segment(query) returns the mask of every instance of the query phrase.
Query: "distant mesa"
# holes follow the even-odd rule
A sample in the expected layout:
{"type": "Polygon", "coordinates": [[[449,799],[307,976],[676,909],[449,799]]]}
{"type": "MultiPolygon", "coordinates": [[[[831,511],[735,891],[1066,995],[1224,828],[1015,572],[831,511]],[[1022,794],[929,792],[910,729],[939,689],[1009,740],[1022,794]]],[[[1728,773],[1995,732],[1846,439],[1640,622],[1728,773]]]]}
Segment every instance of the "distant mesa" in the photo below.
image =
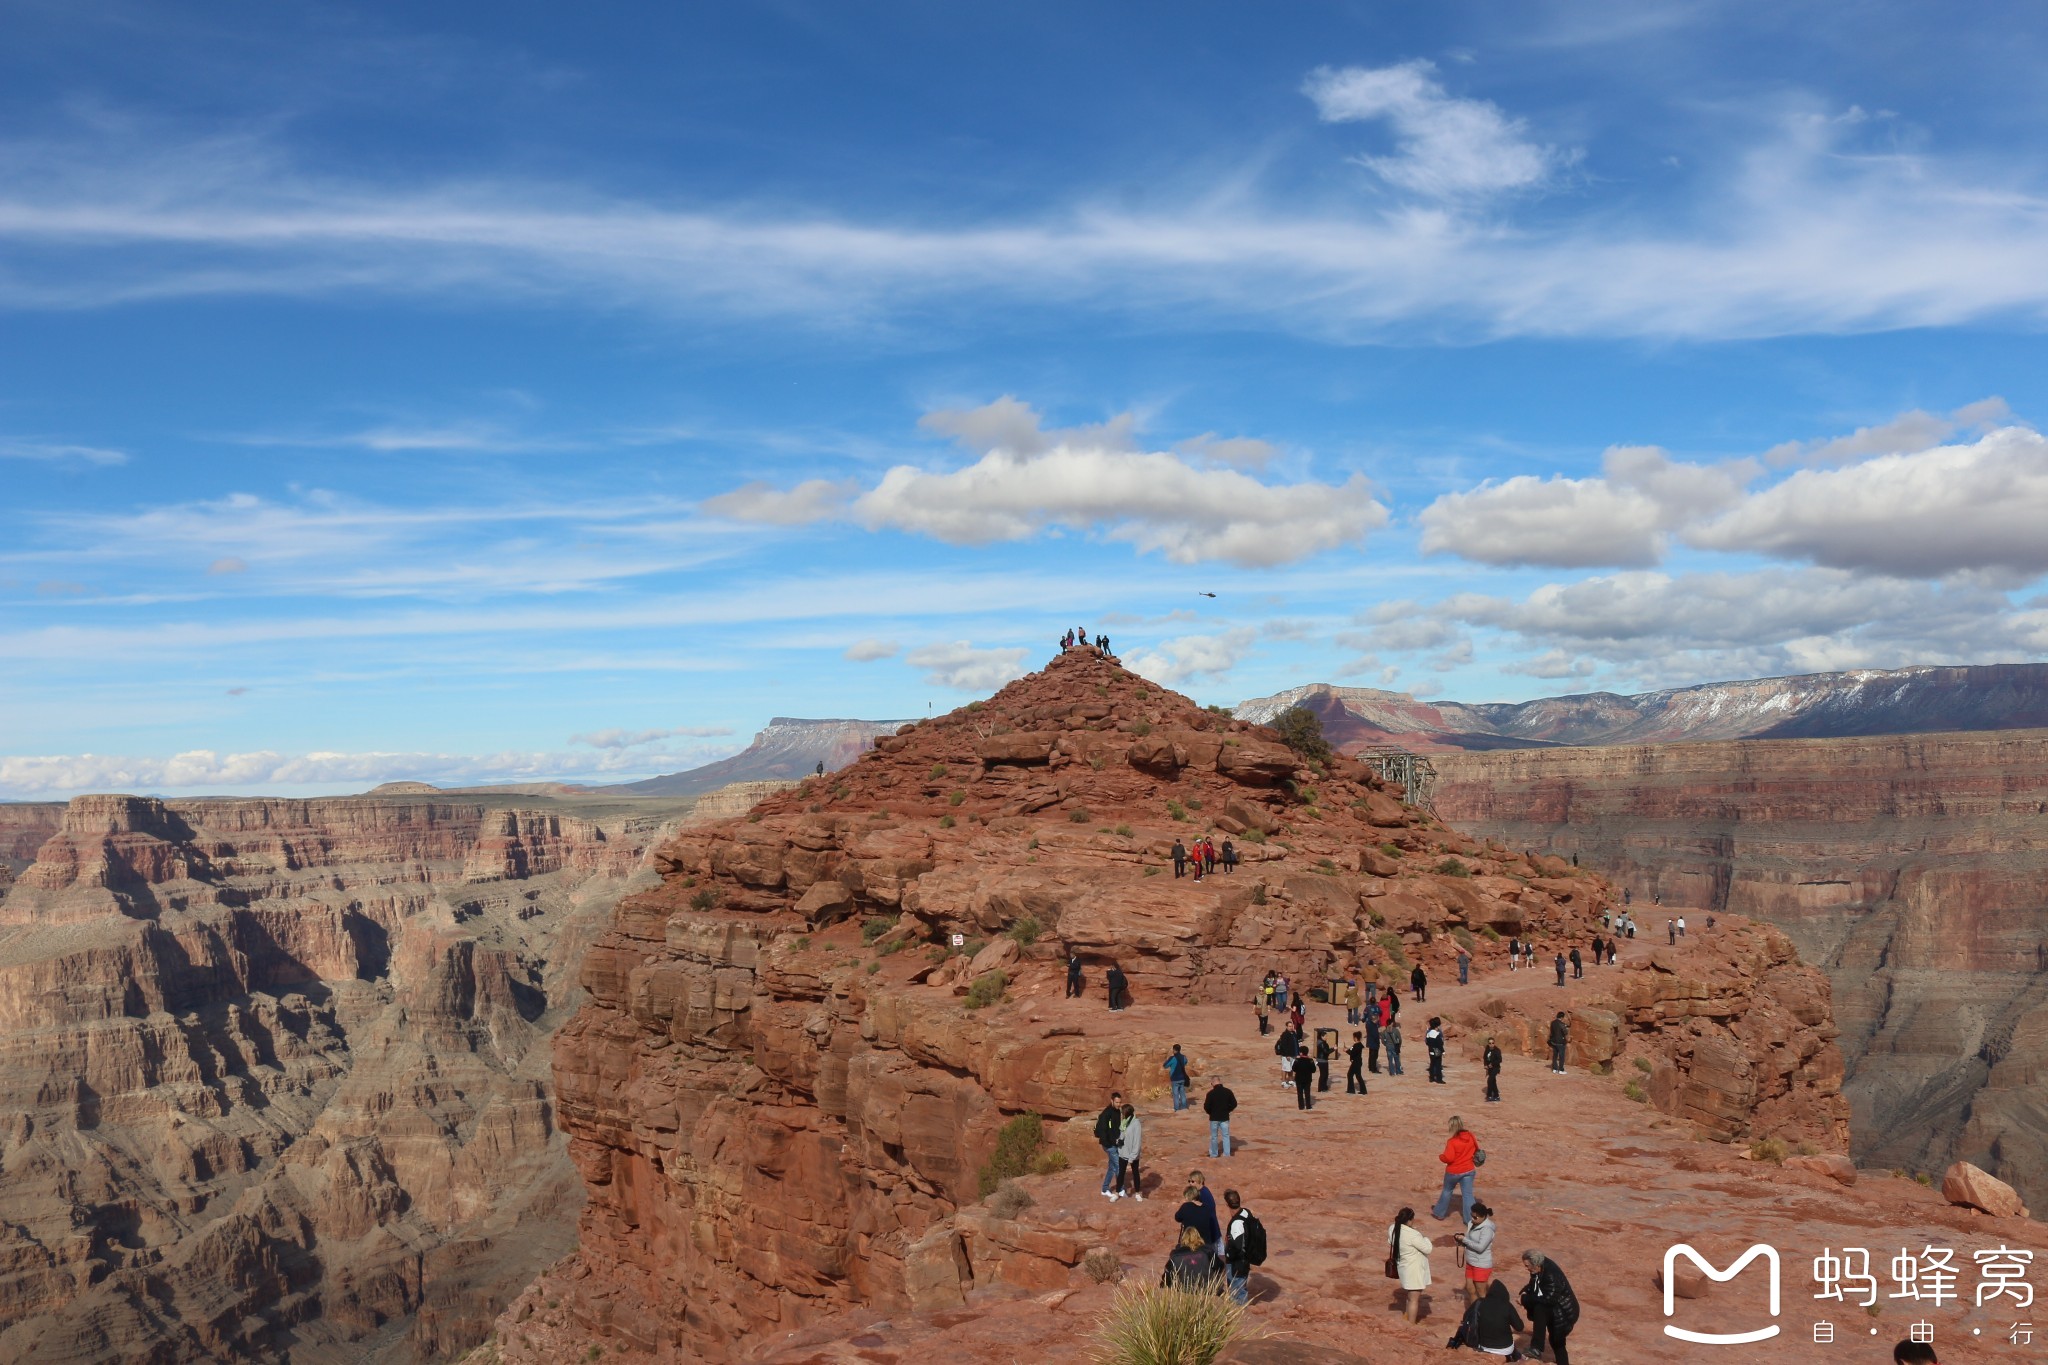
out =
{"type": "Polygon", "coordinates": [[[1920,666],[1894,670],[1863,670],[1717,683],[1631,695],[1588,693],[1513,703],[1433,703],[1399,692],[1316,683],[1240,703],[1234,715],[1261,724],[1293,705],[1316,712],[1332,745],[1349,754],[1376,747],[1464,751],[1757,738],[1822,738],[2048,727],[2048,665],[2027,663],[1977,666],[1920,666]]]}
{"type": "Polygon", "coordinates": [[[836,771],[857,759],[877,739],[911,722],[904,720],[810,719],[776,717],[737,755],[687,771],[596,789],[612,793],[667,797],[698,795],[739,782],[792,781],[813,774],[821,761],[828,771],[836,771]]]}

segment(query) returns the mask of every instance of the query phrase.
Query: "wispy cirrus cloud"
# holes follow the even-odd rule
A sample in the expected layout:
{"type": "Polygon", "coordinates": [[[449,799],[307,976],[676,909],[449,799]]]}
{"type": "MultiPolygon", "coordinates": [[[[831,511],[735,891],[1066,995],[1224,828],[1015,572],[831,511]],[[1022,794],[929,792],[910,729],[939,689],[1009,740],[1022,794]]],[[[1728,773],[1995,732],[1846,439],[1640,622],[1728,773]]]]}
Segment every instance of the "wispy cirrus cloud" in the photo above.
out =
{"type": "Polygon", "coordinates": [[[107,467],[127,464],[129,457],[126,452],[113,448],[66,443],[12,440],[0,438],[0,458],[58,464],[78,464],[107,467]]]}

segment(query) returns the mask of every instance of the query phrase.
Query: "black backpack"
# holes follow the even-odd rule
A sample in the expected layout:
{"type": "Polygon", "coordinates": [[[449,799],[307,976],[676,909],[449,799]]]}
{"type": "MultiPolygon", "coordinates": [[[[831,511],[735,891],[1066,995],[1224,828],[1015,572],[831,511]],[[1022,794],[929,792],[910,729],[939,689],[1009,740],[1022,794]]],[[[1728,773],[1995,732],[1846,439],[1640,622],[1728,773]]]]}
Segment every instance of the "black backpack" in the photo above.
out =
{"type": "Polygon", "coordinates": [[[1254,1266],[1263,1265],[1267,1256],[1267,1243],[1265,1230],[1261,1222],[1248,1210],[1241,1210],[1244,1225],[1241,1243],[1246,1264],[1254,1266]]]}

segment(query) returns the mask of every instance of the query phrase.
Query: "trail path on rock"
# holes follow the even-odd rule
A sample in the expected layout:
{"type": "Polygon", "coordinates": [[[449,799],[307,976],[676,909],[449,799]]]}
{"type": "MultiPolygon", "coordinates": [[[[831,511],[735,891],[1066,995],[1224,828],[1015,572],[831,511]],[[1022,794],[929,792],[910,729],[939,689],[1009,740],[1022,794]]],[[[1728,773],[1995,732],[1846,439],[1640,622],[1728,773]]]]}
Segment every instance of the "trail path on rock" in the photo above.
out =
{"type": "MultiPolygon", "coordinates": [[[[1446,1085],[1428,1083],[1422,1036],[1430,1013],[1464,1012],[1494,997],[1519,1000],[1530,1013],[1589,1003],[1609,988],[1608,977],[1659,948],[1683,956],[1708,950],[1704,913],[1680,907],[1636,907],[1640,936],[1620,941],[1619,960],[1558,988],[1550,962],[1510,973],[1493,952],[1476,959],[1471,985],[1432,980],[1421,1004],[1401,992],[1404,1076],[1369,1075],[1367,1096],[1344,1094],[1342,1056],[1312,1111],[1301,1112],[1249,1007],[1148,1005],[1108,1014],[1095,979],[1083,1000],[1038,996],[1021,1006],[1020,1021],[1157,1039],[1161,1058],[1178,1041],[1194,1062],[1189,1110],[1171,1113],[1165,1076],[1135,1101],[1145,1122],[1146,1199],[1109,1201],[1098,1193],[1103,1163],[1078,1159],[1067,1173],[1024,1181],[1036,1199],[1027,1222],[1094,1228],[1137,1278],[1156,1279],[1177,1230],[1172,1220],[1187,1173],[1200,1168],[1214,1192],[1235,1187],[1267,1226],[1272,1255],[1253,1277],[1253,1322],[1278,1336],[1349,1352],[1376,1365],[1439,1359],[1462,1309],[1452,1238],[1461,1222],[1431,1217],[1449,1117],[1460,1114],[1489,1154],[1475,1192],[1497,1211],[1496,1265],[1513,1292],[1526,1282],[1519,1253],[1537,1247],[1564,1267],[1584,1307],[1571,1352],[1584,1365],[1717,1361],[1882,1362],[1916,1319],[1932,1321],[1943,1361],[2037,1361],[2044,1349],[2008,1343],[2011,1323],[2034,1320],[2033,1308],[1973,1307],[1973,1252],[2007,1245],[2035,1252],[2034,1282],[2048,1275],[2048,1238],[2039,1224],[1956,1209],[1913,1181],[1865,1172],[1853,1193],[1816,1174],[1748,1160],[1732,1147],[1692,1139],[1681,1124],[1623,1096],[1627,1075],[1551,1074],[1542,1059],[1507,1055],[1499,1104],[1483,1103],[1483,1072],[1456,1032],[1447,1037],[1446,1085]],[[1721,1267],[1759,1241],[1782,1255],[1782,1313],[1770,1317],[1762,1263],[1663,1314],[1657,1277],[1667,1245],[1684,1242],[1721,1267]],[[1405,1203],[1435,1246],[1426,1319],[1416,1326],[1402,1320],[1382,1265],[1389,1221],[1405,1203]],[[1962,1300],[1936,1309],[1888,1299],[1892,1256],[1929,1245],[1956,1249],[1962,1300]],[[1813,1258],[1843,1246],[1869,1248],[1880,1308],[1814,1300],[1813,1258]],[[1231,1159],[1209,1159],[1201,1095],[1220,1074],[1238,1096],[1231,1159]],[[1701,1331],[1736,1331],[1780,1323],[1780,1337],[1754,1346],[1709,1348],[1664,1337],[1666,1320],[1701,1331]],[[1686,914],[1690,935],[1671,949],[1665,921],[1686,914]],[[1833,1323],[1833,1344],[1813,1342],[1817,1321],[1833,1323]]],[[[1110,1294],[1076,1271],[1069,1292],[1010,1301],[977,1295],[965,1310],[928,1319],[856,1314],[764,1349],[758,1358],[785,1364],[926,1359],[1067,1361],[1085,1358],[1085,1340],[1110,1294]]],[[[1309,1004],[1307,1024],[1350,1031],[1341,1005],[1309,1004]]]]}

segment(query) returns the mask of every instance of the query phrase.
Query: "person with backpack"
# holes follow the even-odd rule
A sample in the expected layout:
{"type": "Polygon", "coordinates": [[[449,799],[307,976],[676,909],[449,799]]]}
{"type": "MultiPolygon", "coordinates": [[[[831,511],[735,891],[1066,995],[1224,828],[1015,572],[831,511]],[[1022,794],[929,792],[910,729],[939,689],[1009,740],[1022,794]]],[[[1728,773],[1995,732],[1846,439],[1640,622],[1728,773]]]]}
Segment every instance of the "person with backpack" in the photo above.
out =
{"type": "Polygon", "coordinates": [[[1518,935],[1509,938],[1509,964],[1511,972],[1517,970],[1520,964],[1521,944],[1518,935]]]}
{"type": "Polygon", "coordinates": [[[1183,1227],[1176,1248],[1170,1253],[1160,1281],[1161,1287],[1197,1293],[1219,1293],[1225,1288],[1225,1281],[1219,1271],[1212,1245],[1204,1242],[1201,1233],[1192,1227],[1183,1227]]]}
{"type": "Polygon", "coordinates": [[[1121,1194],[1123,1181],[1120,1177],[1128,1177],[1131,1197],[1140,1202],[1144,1201],[1140,1160],[1142,1153],[1142,1123],[1136,1114],[1134,1106],[1127,1102],[1122,1106],[1122,1124],[1119,1148],[1121,1163],[1118,1189],[1113,1198],[1121,1194]]]}
{"type": "Polygon", "coordinates": [[[1127,978],[1120,967],[1113,962],[1107,972],[1105,977],[1109,1011],[1114,1012],[1121,1012],[1128,1003],[1127,994],[1127,978]]]}
{"type": "Polygon", "coordinates": [[[1397,1278],[1404,1295],[1404,1315],[1410,1323],[1419,1322],[1423,1295],[1431,1283],[1429,1256],[1433,1251],[1433,1243],[1413,1227],[1414,1209],[1406,1206],[1399,1211],[1389,1231],[1387,1272],[1389,1277],[1397,1278]]]}
{"type": "Polygon", "coordinates": [[[1122,1125],[1123,1097],[1120,1092],[1113,1092],[1107,1105],[1099,1115],[1094,1128],[1094,1138],[1106,1153],[1107,1169],[1100,1192],[1107,1197],[1114,1197],[1112,1192],[1118,1184],[1121,1162],[1120,1149],[1122,1125]]]}
{"type": "Polygon", "coordinates": [[[1362,1032],[1354,1031],[1352,1043],[1348,1049],[1349,1063],[1346,1079],[1346,1094],[1368,1094],[1364,1073],[1365,1045],[1362,1032]]]}
{"type": "Polygon", "coordinates": [[[1161,1062],[1170,1080],[1173,1112],[1179,1112],[1188,1108],[1189,1064],[1179,1043],[1174,1043],[1170,1054],[1161,1062]]]}
{"type": "Polygon", "coordinates": [[[1317,1071],[1317,1063],[1305,1051],[1296,1056],[1292,1064],[1292,1078],[1296,1089],[1298,1110],[1309,1110],[1314,1107],[1313,1086],[1317,1071]]]}
{"type": "Polygon", "coordinates": [[[1538,1250],[1523,1251],[1521,1258],[1532,1277],[1521,1294],[1523,1306],[1530,1314],[1530,1354],[1541,1355],[1547,1334],[1555,1365],[1570,1365],[1566,1339],[1580,1317],[1580,1305],[1562,1269],[1538,1250]]]}
{"type": "Polygon", "coordinates": [[[1404,1074],[1401,1061],[1402,1033],[1397,1020],[1391,1020],[1381,1029],[1381,1039],[1386,1052],[1389,1076],[1399,1076],[1404,1074]]]}
{"type": "Polygon", "coordinates": [[[1253,1213],[1243,1206],[1239,1193],[1233,1189],[1226,1189],[1223,1198],[1229,1214],[1225,1237],[1225,1264],[1228,1287],[1233,1300],[1240,1305],[1248,1303],[1248,1280],[1250,1268],[1264,1263],[1267,1254],[1266,1235],[1263,1226],[1253,1213]]]}
{"type": "Polygon", "coordinates": [[[1551,1059],[1551,1071],[1556,1074],[1564,1074],[1566,1069],[1566,1057],[1569,1041],[1569,1026],[1564,1011],[1558,1011],[1549,1027],[1548,1036],[1551,1059]]]}
{"type": "Polygon", "coordinates": [[[1572,979],[1583,979],[1583,960],[1578,948],[1575,944],[1569,951],[1572,979]]]}
{"type": "Polygon", "coordinates": [[[1446,1045],[1439,1017],[1431,1017],[1425,1036],[1425,1045],[1428,1058],[1428,1079],[1430,1083],[1444,1084],[1443,1064],[1446,1045]]]}
{"type": "Polygon", "coordinates": [[[1226,1087],[1223,1077],[1218,1076],[1204,1100],[1204,1108],[1210,1127],[1208,1155],[1212,1158],[1232,1156],[1229,1122],[1238,1102],[1233,1092],[1226,1087]]]}
{"type": "Polygon", "coordinates": [[[1433,1216],[1440,1220],[1448,1217],[1454,1191],[1460,1195],[1464,1221],[1469,1225],[1473,1216],[1476,1167],[1484,1160],[1476,1136],[1465,1127],[1461,1117],[1453,1115],[1448,1121],[1449,1137],[1439,1159],[1445,1168],[1442,1190],[1433,1208],[1433,1216]]]}

